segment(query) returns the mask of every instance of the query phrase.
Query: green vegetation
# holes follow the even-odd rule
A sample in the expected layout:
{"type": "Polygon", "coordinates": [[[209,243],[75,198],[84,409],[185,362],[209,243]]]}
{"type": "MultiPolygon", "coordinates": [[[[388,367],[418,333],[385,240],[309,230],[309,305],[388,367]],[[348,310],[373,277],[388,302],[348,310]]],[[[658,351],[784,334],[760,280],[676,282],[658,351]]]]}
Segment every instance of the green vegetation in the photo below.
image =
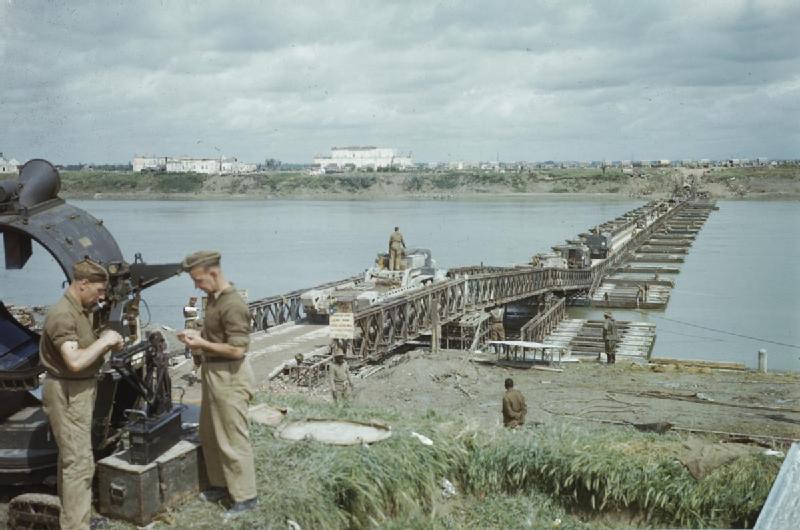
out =
{"type": "MultiPolygon", "coordinates": [[[[289,407],[292,420],[306,417],[377,418],[392,424],[394,433],[389,440],[369,446],[333,447],[310,441],[290,442],[275,438],[270,428],[254,424],[252,431],[259,485],[260,510],[228,525],[234,528],[285,528],[291,519],[304,528],[571,528],[622,527],[652,525],[737,527],[753,523],[781,464],[777,459],[760,455],[741,457],[697,481],[675,458],[683,442],[678,435],[642,434],[628,429],[588,428],[569,425],[532,428],[517,431],[477,430],[460,422],[450,421],[432,411],[411,417],[394,411],[316,403],[289,397],[275,400],[289,407]],[[459,493],[448,499],[442,494],[442,479],[451,481],[459,493]],[[425,446],[410,434],[413,430],[433,439],[433,446],[425,446]]],[[[193,500],[169,517],[176,528],[219,528],[221,508],[193,500]]]]}
{"type": "Polygon", "coordinates": [[[62,191],[75,194],[114,193],[137,192],[168,193],[197,193],[201,191],[208,176],[191,173],[142,173],[136,174],[126,171],[61,171],[62,191]]]}
{"type": "MultiPolygon", "coordinates": [[[[670,193],[682,179],[677,169],[643,169],[642,176],[625,173],[619,168],[606,168],[605,172],[595,168],[554,169],[507,171],[456,170],[415,172],[350,172],[322,175],[298,171],[271,171],[257,174],[212,176],[196,174],[134,173],[127,171],[62,171],[62,189],[66,194],[87,195],[102,193],[123,195],[174,194],[195,196],[244,195],[252,197],[336,197],[426,195],[465,195],[486,193],[612,193],[638,196],[670,193]]],[[[800,192],[800,169],[796,166],[747,168],[715,168],[704,172],[701,181],[723,196],[742,196],[752,193],[767,193],[779,196],[797,196],[800,192]]]]}

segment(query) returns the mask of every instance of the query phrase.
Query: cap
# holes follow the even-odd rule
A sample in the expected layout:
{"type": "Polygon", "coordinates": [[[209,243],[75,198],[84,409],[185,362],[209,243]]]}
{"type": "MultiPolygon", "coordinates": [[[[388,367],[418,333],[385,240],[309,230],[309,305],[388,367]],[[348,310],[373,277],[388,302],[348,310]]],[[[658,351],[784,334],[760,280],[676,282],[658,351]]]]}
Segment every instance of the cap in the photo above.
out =
{"type": "Polygon", "coordinates": [[[201,250],[189,255],[185,257],[181,264],[181,266],[184,272],[188,272],[195,267],[200,266],[216,266],[220,264],[221,256],[220,252],[211,250],[201,250]]]}
{"type": "Polygon", "coordinates": [[[86,257],[85,259],[73,265],[73,278],[76,280],[87,280],[92,283],[97,282],[107,282],[109,277],[106,269],[98,263],[86,257]]]}
{"type": "Polygon", "coordinates": [[[607,317],[612,317],[612,313],[610,311],[606,311],[605,313],[604,311],[604,316],[607,317]]]}
{"type": "Polygon", "coordinates": [[[344,352],[340,350],[336,350],[333,354],[333,357],[343,357],[345,356],[344,352]]]}

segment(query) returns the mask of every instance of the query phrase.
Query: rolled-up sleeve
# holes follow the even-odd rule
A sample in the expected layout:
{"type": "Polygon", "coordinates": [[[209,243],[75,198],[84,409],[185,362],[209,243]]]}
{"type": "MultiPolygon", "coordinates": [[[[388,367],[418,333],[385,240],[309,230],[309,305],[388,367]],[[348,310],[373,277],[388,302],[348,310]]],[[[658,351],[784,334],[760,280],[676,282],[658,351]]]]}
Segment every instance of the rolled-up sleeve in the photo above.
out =
{"type": "Polygon", "coordinates": [[[44,331],[50,339],[54,347],[60,351],[64,343],[72,341],[78,342],[77,326],[75,321],[66,315],[58,315],[47,321],[44,331]]]}
{"type": "Polygon", "coordinates": [[[249,312],[246,305],[242,304],[232,304],[223,314],[223,324],[225,329],[226,343],[235,347],[244,347],[245,351],[249,347],[251,328],[251,320],[249,312]]]}

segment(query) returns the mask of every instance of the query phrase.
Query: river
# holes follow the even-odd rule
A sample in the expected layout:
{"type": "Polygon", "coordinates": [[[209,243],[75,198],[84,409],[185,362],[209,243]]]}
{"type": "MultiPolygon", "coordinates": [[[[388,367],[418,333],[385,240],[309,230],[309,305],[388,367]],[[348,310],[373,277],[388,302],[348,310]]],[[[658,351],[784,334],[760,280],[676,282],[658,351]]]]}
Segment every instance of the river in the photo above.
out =
{"type": "MultiPolygon", "coordinates": [[[[495,198],[481,200],[415,201],[406,200],[348,201],[277,200],[255,201],[70,201],[104,221],[130,262],[138,251],[148,263],[180,261],[185,254],[206,247],[222,251],[225,274],[239,287],[247,289],[251,300],[315,285],[359,273],[371,265],[377,252],[385,250],[392,227],[399,225],[409,247],[430,248],[440,266],[523,264],[534,254],[640,205],[642,201],[547,196],[495,198]]],[[[649,320],[657,324],[656,356],[744,362],[754,367],[758,348],[768,349],[770,370],[800,371],[800,286],[796,278],[800,261],[800,205],[796,202],[752,202],[720,201],[682,264],[666,311],[614,311],[619,319],[649,320]]],[[[7,303],[42,305],[56,301],[64,279],[54,260],[39,246],[23,271],[0,270],[0,299],[7,303]]],[[[152,321],[176,327],[182,323],[181,306],[196,292],[187,276],[179,276],[144,292],[152,321]]],[[[598,317],[599,311],[570,308],[572,315],[598,317]]]]}

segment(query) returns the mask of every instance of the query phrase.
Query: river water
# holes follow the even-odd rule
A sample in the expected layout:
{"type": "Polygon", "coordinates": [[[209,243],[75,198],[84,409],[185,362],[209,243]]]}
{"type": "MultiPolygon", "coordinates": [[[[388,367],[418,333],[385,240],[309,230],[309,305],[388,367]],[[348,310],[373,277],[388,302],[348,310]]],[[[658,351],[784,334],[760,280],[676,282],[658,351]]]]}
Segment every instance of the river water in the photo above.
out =
{"type": "MultiPolygon", "coordinates": [[[[180,261],[185,254],[208,247],[222,251],[224,272],[239,288],[247,288],[251,300],[339,279],[361,272],[373,263],[376,253],[386,249],[389,232],[399,224],[409,247],[430,248],[440,266],[523,264],[534,254],[643,203],[639,201],[545,196],[448,201],[316,201],[304,200],[230,201],[71,201],[104,221],[130,262],[138,251],[148,263],[180,261]]],[[[617,318],[651,321],[657,324],[656,356],[744,362],[754,367],[758,348],[768,349],[770,369],[800,371],[800,285],[797,280],[800,260],[800,204],[793,202],[748,202],[720,201],[682,264],[666,311],[615,311],[617,318]]],[[[54,260],[39,246],[23,271],[0,270],[0,299],[7,303],[42,305],[54,302],[62,289],[63,277],[54,260]]],[[[187,275],[169,280],[144,292],[152,321],[175,327],[182,325],[181,307],[195,292],[187,275]]],[[[571,307],[572,315],[598,317],[601,312],[571,307]]]]}

